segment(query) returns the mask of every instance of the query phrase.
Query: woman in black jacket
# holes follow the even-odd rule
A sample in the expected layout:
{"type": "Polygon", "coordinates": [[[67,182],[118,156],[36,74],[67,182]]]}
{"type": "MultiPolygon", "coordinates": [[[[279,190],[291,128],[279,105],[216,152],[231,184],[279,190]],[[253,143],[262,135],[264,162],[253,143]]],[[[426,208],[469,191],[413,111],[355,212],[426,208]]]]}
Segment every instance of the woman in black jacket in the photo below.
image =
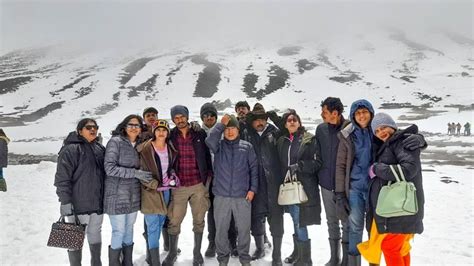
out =
{"type": "MultiPolygon", "coordinates": [[[[370,238],[377,238],[382,241],[368,241],[369,245],[364,245],[358,247],[362,255],[366,258],[375,258],[374,253],[378,253],[383,252],[387,265],[393,265],[404,266],[410,265],[410,247],[409,240],[413,238],[413,234],[419,234],[423,232],[424,199],[420,155],[420,148],[412,150],[406,148],[403,142],[409,135],[418,133],[417,125],[413,125],[403,130],[397,130],[397,126],[393,119],[388,115],[384,113],[379,113],[374,116],[371,124],[374,134],[377,138],[374,144],[375,162],[371,167],[369,171],[369,175],[372,179],[369,185],[369,209],[367,215],[367,225],[370,227],[375,225],[377,228],[369,228],[370,238]],[[402,216],[386,218],[380,216],[375,213],[379,194],[383,186],[387,185],[389,181],[395,182],[396,178],[390,167],[396,168],[399,164],[407,182],[412,182],[416,188],[416,195],[418,206],[418,212],[414,215],[402,216]]],[[[372,263],[378,263],[375,261],[368,261],[372,263]]]]}
{"type": "Polygon", "coordinates": [[[282,120],[284,123],[283,135],[278,139],[277,144],[278,154],[282,171],[281,174],[284,177],[289,169],[296,172],[298,180],[301,182],[308,197],[307,203],[286,206],[292,217],[295,231],[293,236],[295,248],[293,252],[289,257],[285,259],[285,263],[292,263],[295,265],[312,265],[311,254],[311,241],[308,236],[308,232],[306,226],[321,223],[321,207],[319,189],[316,174],[322,164],[316,153],[315,139],[313,135],[305,130],[301,123],[301,119],[295,111],[291,110],[283,115],[282,120]]]}
{"type": "MultiPolygon", "coordinates": [[[[57,187],[56,192],[59,198],[61,204],[60,211],[61,216],[65,216],[69,222],[75,221],[73,214],[77,214],[81,224],[87,224],[86,232],[91,254],[91,265],[101,265],[101,229],[103,218],[103,206],[104,184],[105,173],[103,165],[105,149],[101,144],[96,141],[98,126],[95,120],[88,118],[84,118],[77,123],[76,131],[70,133],[64,141],[63,146],[59,153],[54,185],[57,187]]],[[[81,265],[82,250],[68,250],[70,265],[81,265]]]]}

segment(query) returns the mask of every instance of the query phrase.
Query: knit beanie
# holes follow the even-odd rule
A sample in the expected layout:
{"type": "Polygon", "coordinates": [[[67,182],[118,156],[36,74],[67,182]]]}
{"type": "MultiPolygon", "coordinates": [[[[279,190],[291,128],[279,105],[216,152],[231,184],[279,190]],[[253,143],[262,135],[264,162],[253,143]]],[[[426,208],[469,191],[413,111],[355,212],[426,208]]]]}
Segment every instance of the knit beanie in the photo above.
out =
{"type": "Polygon", "coordinates": [[[216,117],[217,119],[217,110],[215,106],[211,103],[206,103],[204,104],[203,104],[200,110],[200,115],[202,120],[203,118],[203,116],[208,113],[211,113],[211,115],[216,117]]]}
{"type": "Polygon", "coordinates": [[[180,114],[188,118],[189,118],[189,112],[187,107],[182,105],[176,105],[171,108],[171,119],[174,119],[175,116],[179,114],[180,114]]]}
{"type": "Polygon", "coordinates": [[[234,115],[230,115],[230,119],[226,126],[226,128],[229,127],[235,127],[239,129],[240,129],[239,121],[237,119],[234,115]]]}
{"type": "Polygon", "coordinates": [[[397,126],[395,122],[392,118],[392,117],[385,113],[377,113],[374,117],[371,123],[371,127],[374,134],[375,134],[376,129],[382,126],[387,126],[397,130],[397,126]]]}
{"type": "Polygon", "coordinates": [[[250,111],[250,106],[247,101],[240,101],[236,103],[234,111],[235,110],[236,112],[237,108],[242,107],[247,107],[250,111]]]}
{"type": "Polygon", "coordinates": [[[152,131],[154,135],[155,131],[155,130],[161,127],[166,129],[168,132],[169,135],[170,131],[169,124],[166,120],[162,119],[158,119],[158,120],[154,122],[152,126],[152,131]]]}

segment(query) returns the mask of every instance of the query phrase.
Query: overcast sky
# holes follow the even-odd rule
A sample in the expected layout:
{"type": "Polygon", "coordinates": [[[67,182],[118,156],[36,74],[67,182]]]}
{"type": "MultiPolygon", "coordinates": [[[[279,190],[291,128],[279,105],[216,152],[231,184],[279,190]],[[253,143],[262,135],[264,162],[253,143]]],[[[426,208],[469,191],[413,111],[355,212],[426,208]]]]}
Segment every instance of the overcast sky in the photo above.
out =
{"type": "Polygon", "coordinates": [[[268,42],[285,40],[292,41],[317,39],[329,34],[378,26],[385,27],[389,26],[402,29],[417,28],[426,30],[439,29],[446,29],[462,34],[466,37],[473,39],[473,14],[474,10],[472,1],[416,1],[391,1],[387,0],[357,1],[234,1],[113,1],[109,0],[93,1],[66,0],[58,1],[22,1],[0,0],[0,54],[16,49],[48,45],[73,43],[87,45],[93,44],[100,47],[113,46],[155,46],[172,47],[177,44],[208,43],[238,44],[243,41],[268,42]]]}

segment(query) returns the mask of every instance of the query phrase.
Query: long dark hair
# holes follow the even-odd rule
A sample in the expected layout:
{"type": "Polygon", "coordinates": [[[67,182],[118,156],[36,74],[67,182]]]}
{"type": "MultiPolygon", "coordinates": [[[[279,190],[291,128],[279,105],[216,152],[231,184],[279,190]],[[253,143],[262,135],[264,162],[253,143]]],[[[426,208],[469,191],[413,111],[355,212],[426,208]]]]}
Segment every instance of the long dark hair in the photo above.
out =
{"type": "Polygon", "coordinates": [[[81,119],[78,123],[76,127],[76,131],[79,135],[79,131],[86,126],[87,123],[91,122],[95,124],[97,127],[97,123],[96,120],[95,120],[91,118],[85,118],[81,119]]]}
{"type": "Polygon", "coordinates": [[[3,129],[0,128],[0,136],[2,136],[7,137],[3,129]]]}
{"type": "Polygon", "coordinates": [[[127,125],[131,119],[135,119],[134,118],[138,120],[141,127],[142,131],[144,130],[143,125],[143,120],[141,116],[135,114],[131,114],[124,118],[111,133],[113,137],[114,136],[119,135],[126,137],[127,136],[126,129],[127,125]]]}

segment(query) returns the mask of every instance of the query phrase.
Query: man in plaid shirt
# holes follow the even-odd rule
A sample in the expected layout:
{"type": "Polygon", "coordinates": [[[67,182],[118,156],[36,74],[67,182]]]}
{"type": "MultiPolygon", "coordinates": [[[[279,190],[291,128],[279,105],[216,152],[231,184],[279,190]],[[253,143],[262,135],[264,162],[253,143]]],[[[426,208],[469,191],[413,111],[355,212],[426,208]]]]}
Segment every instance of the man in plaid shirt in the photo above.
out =
{"type": "Polygon", "coordinates": [[[170,139],[173,146],[177,149],[178,153],[177,174],[180,180],[180,187],[172,191],[171,200],[168,210],[168,216],[170,220],[168,227],[170,249],[168,255],[163,262],[163,265],[172,265],[176,261],[178,237],[180,233],[181,224],[186,214],[188,202],[191,207],[193,218],[194,246],[193,253],[193,265],[202,265],[204,262],[201,252],[201,246],[203,233],[205,225],[205,215],[210,205],[208,189],[206,186],[208,179],[212,174],[212,167],[211,156],[208,148],[205,143],[206,133],[201,129],[197,131],[190,127],[188,122],[189,112],[187,107],[181,105],[177,105],[171,108],[171,117],[176,127],[171,130],[170,139]]]}

